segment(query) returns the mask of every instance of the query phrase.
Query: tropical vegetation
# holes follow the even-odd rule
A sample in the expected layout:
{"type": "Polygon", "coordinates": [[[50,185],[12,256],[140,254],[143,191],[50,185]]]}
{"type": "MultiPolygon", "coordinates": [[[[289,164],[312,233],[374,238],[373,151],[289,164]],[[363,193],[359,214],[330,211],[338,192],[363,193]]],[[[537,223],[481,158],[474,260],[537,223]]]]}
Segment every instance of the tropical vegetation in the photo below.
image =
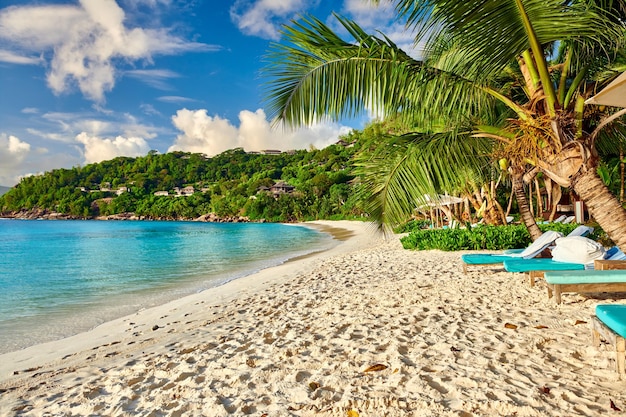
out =
{"type": "MultiPolygon", "coordinates": [[[[472,250],[501,250],[527,247],[532,241],[531,237],[526,226],[520,224],[501,226],[480,225],[463,228],[452,228],[430,229],[416,228],[400,239],[405,249],[424,250],[429,250],[433,249],[447,251],[472,250]]],[[[541,231],[553,230],[566,235],[573,231],[578,224],[547,223],[538,225],[541,231]]],[[[603,231],[595,228],[594,233],[590,236],[593,240],[604,241],[605,237],[603,231]]]]}
{"type": "Polygon", "coordinates": [[[211,213],[222,219],[244,216],[252,220],[281,221],[300,221],[324,218],[361,218],[364,214],[358,181],[354,182],[353,154],[358,151],[358,142],[351,146],[333,145],[321,150],[302,150],[276,155],[247,153],[240,148],[227,151],[211,158],[198,154],[175,152],[164,154],[153,152],[141,158],[119,157],[111,160],[68,169],[56,169],[41,175],[27,177],[0,198],[0,214],[9,215],[25,211],[45,211],[65,214],[80,218],[88,218],[128,213],[147,219],[193,219],[211,213]],[[280,180],[294,187],[293,192],[276,194],[265,191],[280,180]],[[188,196],[179,192],[185,187],[194,187],[188,196]]]}
{"type": "Polygon", "coordinates": [[[541,233],[529,209],[522,187],[541,174],[550,191],[567,187],[582,199],[595,219],[615,243],[626,248],[626,211],[599,176],[599,151],[620,152],[624,146],[625,132],[621,116],[625,113],[610,107],[584,104],[586,100],[626,69],[624,55],[626,4],[621,0],[423,0],[392,0],[399,19],[405,20],[408,30],[415,34],[415,44],[424,48],[409,55],[385,36],[368,34],[353,21],[337,16],[338,21],[353,39],[345,40],[317,18],[305,17],[283,30],[283,41],[272,45],[266,66],[268,113],[278,121],[297,126],[327,118],[338,119],[359,114],[366,109],[385,118],[402,119],[405,129],[381,149],[363,156],[359,165],[370,193],[369,212],[382,224],[399,225],[416,206],[425,203],[423,196],[446,192],[489,194],[483,202],[498,211],[495,182],[510,181],[524,222],[533,238],[541,233]]]}

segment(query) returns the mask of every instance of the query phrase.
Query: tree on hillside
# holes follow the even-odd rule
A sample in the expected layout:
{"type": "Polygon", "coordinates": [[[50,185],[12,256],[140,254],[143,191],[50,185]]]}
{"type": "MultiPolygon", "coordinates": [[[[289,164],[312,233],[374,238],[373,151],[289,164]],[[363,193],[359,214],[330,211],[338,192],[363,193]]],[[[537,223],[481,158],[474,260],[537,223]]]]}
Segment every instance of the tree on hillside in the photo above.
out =
{"type": "MultiPolygon", "coordinates": [[[[383,182],[395,187],[383,186],[379,192],[382,220],[390,220],[411,209],[425,184],[434,185],[431,172],[436,172],[440,183],[453,182],[458,176],[457,168],[467,169],[467,162],[480,161],[486,147],[492,159],[507,159],[516,195],[524,199],[521,178],[536,167],[553,181],[576,192],[601,226],[618,245],[626,248],[626,212],[602,182],[596,171],[598,165],[597,146],[599,142],[619,140],[622,136],[610,135],[604,126],[612,126],[613,131],[623,126],[608,122],[615,109],[585,104],[585,100],[624,70],[624,0],[465,0],[394,0],[398,17],[406,19],[407,29],[415,32],[415,44],[426,44],[420,59],[412,58],[386,37],[369,35],[352,21],[337,17],[355,41],[346,42],[316,18],[306,18],[284,29],[284,43],[272,45],[267,66],[269,115],[292,125],[309,124],[324,117],[339,118],[354,115],[368,106],[377,114],[400,115],[416,128],[415,140],[407,148],[408,152],[388,161],[390,167],[383,182]],[[443,155],[435,160],[436,151],[443,155]]],[[[522,215],[530,213],[520,206],[522,215]]],[[[481,170],[481,162],[473,167],[481,170]]],[[[531,217],[526,223],[535,224],[531,217]]]]}

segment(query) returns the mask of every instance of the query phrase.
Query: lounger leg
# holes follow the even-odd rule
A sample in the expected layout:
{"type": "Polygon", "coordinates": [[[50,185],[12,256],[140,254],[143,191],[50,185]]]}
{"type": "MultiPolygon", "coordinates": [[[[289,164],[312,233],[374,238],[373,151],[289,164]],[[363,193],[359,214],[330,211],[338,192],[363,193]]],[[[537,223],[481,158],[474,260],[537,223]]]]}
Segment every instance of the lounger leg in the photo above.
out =
{"type": "Polygon", "coordinates": [[[617,371],[622,377],[626,372],[625,362],[626,360],[625,356],[626,352],[626,343],[624,338],[618,336],[616,339],[616,353],[617,371]]]}
{"type": "Polygon", "coordinates": [[[552,287],[549,283],[547,286],[548,298],[552,298],[553,294],[552,287]]]}
{"type": "Polygon", "coordinates": [[[555,300],[557,304],[561,304],[562,299],[561,298],[561,289],[560,285],[556,284],[554,287],[555,300]]]}
{"type": "Polygon", "coordinates": [[[467,264],[465,263],[463,263],[463,272],[466,276],[467,274],[467,264]]]}
{"type": "Polygon", "coordinates": [[[594,347],[598,348],[601,344],[601,339],[600,334],[597,330],[593,329],[592,330],[592,342],[594,346],[594,347]]]}

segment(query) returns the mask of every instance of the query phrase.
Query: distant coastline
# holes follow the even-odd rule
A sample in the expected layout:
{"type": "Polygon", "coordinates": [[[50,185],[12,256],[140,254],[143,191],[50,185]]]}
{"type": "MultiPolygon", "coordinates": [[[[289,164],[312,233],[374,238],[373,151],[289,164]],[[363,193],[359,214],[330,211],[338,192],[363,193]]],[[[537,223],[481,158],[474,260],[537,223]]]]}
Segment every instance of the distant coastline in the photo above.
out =
{"type": "Polygon", "coordinates": [[[133,221],[193,221],[223,223],[245,223],[252,222],[264,224],[265,220],[251,220],[245,216],[231,216],[221,217],[213,213],[209,213],[195,218],[138,216],[134,213],[121,213],[103,216],[83,217],[65,213],[60,213],[44,209],[34,209],[30,210],[23,210],[15,212],[10,212],[0,213],[0,217],[7,219],[34,220],[102,220],[133,221]]]}
{"type": "MultiPolygon", "coordinates": [[[[197,217],[175,217],[167,216],[163,217],[153,216],[139,216],[132,212],[119,213],[110,215],[92,216],[86,217],[52,211],[45,209],[33,209],[8,212],[0,212],[0,219],[33,220],[85,220],[108,221],[188,221],[218,223],[270,223],[299,224],[303,221],[276,221],[264,219],[251,219],[246,216],[220,216],[214,213],[209,213],[201,215],[197,217]]],[[[364,217],[362,218],[353,218],[337,220],[335,221],[370,221],[364,217]]]]}
{"type": "Polygon", "coordinates": [[[354,167],[353,158],[359,148],[350,144],[336,144],[321,150],[301,151],[276,155],[250,154],[239,148],[224,152],[213,157],[195,153],[176,152],[132,158],[122,157],[70,169],[59,168],[39,175],[26,177],[0,197],[0,215],[5,217],[55,219],[107,219],[122,220],[132,219],[188,220],[201,219],[209,213],[217,214],[210,221],[242,221],[241,216],[245,216],[251,220],[284,223],[312,220],[318,218],[349,219],[365,215],[364,204],[354,167]]]}

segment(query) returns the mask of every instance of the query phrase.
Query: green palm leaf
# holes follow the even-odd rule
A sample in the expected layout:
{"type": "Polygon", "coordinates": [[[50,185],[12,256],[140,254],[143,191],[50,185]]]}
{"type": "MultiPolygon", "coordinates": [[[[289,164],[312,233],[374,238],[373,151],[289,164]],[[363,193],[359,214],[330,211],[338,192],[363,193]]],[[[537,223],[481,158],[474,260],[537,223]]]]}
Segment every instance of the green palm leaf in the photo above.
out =
{"type": "Polygon", "coordinates": [[[461,121],[494,101],[487,91],[476,87],[462,75],[450,71],[450,61],[455,59],[454,54],[441,55],[438,66],[424,63],[409,56],[388,39],[367,34],[353,22],[337,17],[354,38],[354,43],[347,42],[338,37],[333,31],[316,18],[308,17],[284,30],[285,43],[272,45],[266,58],[269,63],[264,70],[264,75],[267,79],[265,96],[270,117],[297,126],[311,123],[329,118],[336,120],[359,115],[365,108],[383,117],[401,114],[426,124],[444,118],[461,121]]]}
{"type": "Polygon", "coordinates": [[[358,172],[363,175],[363,180],[370,197],[368,211],[375,220],[382,224],[399,225],[415,212],[416,208],[427,203],[426,194],[431,196],[444,192],[453,192],[461,188],[470,179],[480,183],[491,173],[490,153],[493,145],[489,139],[473,137],[467,133],[461,134],[455,131],[419,134],[413,133],[385,139],[384,146],[378,146],[372,153],[361,155],[357,162],[358,172]]]}
{"type": "Polygon", "coordinates": [[[622,3],[612,2],[545,0],[470,0],[466,1],[448,0],[430,0],[424,1],[400,0],[395,2],[400,16],[406,18],[409,26],[418,29],[416,42],[431,33],[447,32],[466,48],[469,54],[464,71],[470,78],[477,79],[499,73],[504,67],[521,55],[522,52],[531,48],[534,36],[540,45],[547,46],[555,42],[571,40],[581,40],[598,45],[604,45],[607,50],[614,50],[616,45],[624,45],[622,26],[617,19],[620,10],[618,6],[608,7],[606,3],[622,3]],[[532,23],[530,29],[525,23],[526,18],[532,23]]]}

